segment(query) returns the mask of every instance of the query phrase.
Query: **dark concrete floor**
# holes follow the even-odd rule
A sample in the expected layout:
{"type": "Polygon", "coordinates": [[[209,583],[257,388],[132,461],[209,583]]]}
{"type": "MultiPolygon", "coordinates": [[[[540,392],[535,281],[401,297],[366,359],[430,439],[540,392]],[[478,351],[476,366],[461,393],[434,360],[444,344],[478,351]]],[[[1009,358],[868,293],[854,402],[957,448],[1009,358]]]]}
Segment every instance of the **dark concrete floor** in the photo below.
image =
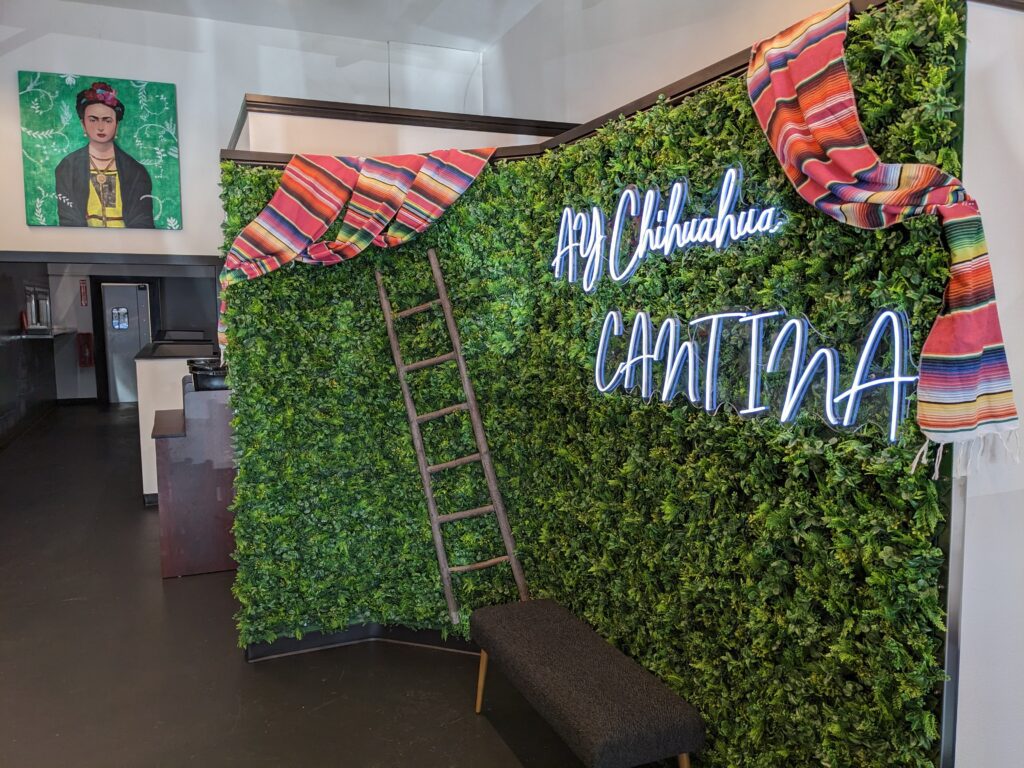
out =
{"type": "Polygon", "coordinates": [[[485,715],[478,717],[471,711],[478,659],[470,655],[383,643],[362,644],[247,665],[237,644],[230,573],[161,581],[157,512],[142,506],[136,412],[132,409],[103,410],[92,406],[61,407],[0,453],[0,767],[9,768],[156,766],[416,766],[422,768],[463,766],[565,768],[579,765],[564,745],[495,671],[490,674],[485,715]]]}

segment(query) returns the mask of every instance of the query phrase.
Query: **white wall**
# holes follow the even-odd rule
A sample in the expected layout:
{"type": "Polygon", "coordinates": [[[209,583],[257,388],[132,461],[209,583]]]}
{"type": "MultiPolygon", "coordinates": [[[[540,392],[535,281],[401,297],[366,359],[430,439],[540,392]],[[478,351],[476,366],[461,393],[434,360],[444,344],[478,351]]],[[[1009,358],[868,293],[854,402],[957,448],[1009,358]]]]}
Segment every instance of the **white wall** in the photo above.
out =
{"type": "Polygon", "coordinates": [[[388,87],[388,43],[203,19],[58,0],[0,0],[0,102],[7,106],[0,115],[0,178],[7,179],[11,202],[0,207],[1,250],[72,251],[214,255],[220,251],[222,210],[219,198],[219,149],[227,145],[244,93],[388,105],[407,106],[461,111],[481,101],[479,54],[425,46],[406,46],[396,53],[395,81],[388,87]],[[175,83],[177,87],[184,226],[183,231],[143,231],[67,230],[27,226],[21,201],[22,160],[16,71],[36,70],[175,83]],[[421,71],[435,58],[446,76],[432,79],[421,71]]]}
{"type": "MultiPolygon", "coordinates": [[[[991,457],[967,476],[967,497],[956,763],[962,768],[1017,766],[1024,762],[1024,604],[1024,464],[1015,464],[1006,455],[991,457]]],[[[1024,171],[1024,12],[969,2],[964,165],[964,185],[979,202],[983,216],[1018,411],[1024,414],[1024,261],[1020,244],[1024,243],[1024,218],[1021,214],[1019,185],[1024,171]]]]}
{"type": "Polygon", "coordinates": [[[494,45],[484,50],[484,114],[526,117],[583,123],[725,58],[829,5],[825,0],[786,0],[776,3],[753,0],[543,0],[494,45]]]}
{"type": "MultiPolygon", "coordinates": [[[[93,333],[91,284],[88,275],[64,274],[54,274],[49,275],[52,320],[55,328],[74,329],[78,333],[93,333]],[[82,306],[80,289],[82,280],[85,284],[86,305],[82,306]]],[[[93,367],[79,367],[76,333],[58,335],[54,341],[54,365],[58,400],[96,397],[95,360],[93,367]]],[[[94,336],[93,351],[95,355],[96,341],[94,336]]]]}
{"type": "Polygon", "coordinates": [[[388,56],[390,65],[388,85],[392,105],[418,109],[481,114],[483,103],[482,60],[480,51],[470,51],[398,42],[388,42],[388,56]]]}

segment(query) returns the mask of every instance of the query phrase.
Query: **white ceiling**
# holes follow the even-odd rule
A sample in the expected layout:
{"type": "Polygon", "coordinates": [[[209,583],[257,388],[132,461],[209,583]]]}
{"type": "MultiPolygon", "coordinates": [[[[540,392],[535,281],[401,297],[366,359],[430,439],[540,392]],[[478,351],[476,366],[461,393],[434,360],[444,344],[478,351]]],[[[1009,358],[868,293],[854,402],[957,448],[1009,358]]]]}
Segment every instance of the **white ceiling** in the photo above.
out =
{"type": "Polygon", "coordinates": [[[378,41],[395,41],[473,50],[482,50],[497,41],[535,7],[542,0],[90,0],[87,4],[146,11],[181,16],[378,41]]]}

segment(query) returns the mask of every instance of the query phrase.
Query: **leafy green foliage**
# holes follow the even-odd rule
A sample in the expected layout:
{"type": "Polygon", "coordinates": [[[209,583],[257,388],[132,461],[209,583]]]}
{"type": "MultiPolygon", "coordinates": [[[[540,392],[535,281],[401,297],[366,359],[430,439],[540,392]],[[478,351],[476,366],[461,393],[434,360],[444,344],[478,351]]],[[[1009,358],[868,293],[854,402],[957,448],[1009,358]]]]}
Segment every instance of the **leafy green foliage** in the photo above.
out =
{"type": "MultiPolygon", "coordinates": [[[[699,763],[709,766],[934,766],[943,621],[940,596],[942,556],[935,542],[943,522],[938,492],[925,473],[908,471],[921,436],[910,420],[892,447],[878,425],[834,433],[810,409],[793,425],[642,402],[633,396],[600,396],[591,383],[597,335],[608,308],[687,318],[728,307],[782,308],[805,315],[846,362],[856,358],[861,336],[879,307],[903,308],[911,319],[916,354],[938,310],[949,262],[935,221],[922,219],[884,231],[861,231],[835,223],[800,200],[785,180],[752,114],[742,78],[728,78],[682,101],[608,124],[595,136],[537,158],[490,168],[435,228],[397,252],[373,252],[333,269],[297,266],[230,289],[228,325],[239,465],[235,506],[241,643],[372,621],[445,628],[444,603],[412,446],[371,273],[382,268],[397,309],[433,298],[425,250],[435,246],[441,258],[522,560],[534,595],[555,597],[699,707],[709,724],[709,742],[699,763]],[[710,207],[722,168],[736,163],[745,167],[744,201],[784,206],[789,222],[776,238],[754,238],[719,253],[697,248],[669,261],[650,260],[626,288],[606,283],[592,296],[552,279],[549,267],[563,205],[611,207],[625,184],[662,185],[687,175],[698,206],[710,207]]],[[[963,5],[952,0],[918,0],[862,14],[853,22],[847,55],[869,139],[887,161],[936,161],[958,173],[957,47],[963,34],[963,5]]],[[[266,204],[279,174],[225,164],[223,171],[227,242],[266,204]]],[[[491,520],[470,520],[449,531],[448,554],[456,564],[494,555],[500,545],[491,520]]],[[[463,607],[514,599],[510,573],[500,567],[456,578],[463,607]]],[[[432,462],[458,457],[473,445],[467,419],[458,413],[429,426],[425,439],[432,462]]],[[[423,314],[398,322],[407,360],[447,351],[439,317],[423,314]]],[[[412,385],[420,411],[443,407],[460,397],[453,365],[414,373],[412,385]]],[[[467,467],[438,479],[442,512],[476,506],[485,490],[478,469],[467,467]]]]}

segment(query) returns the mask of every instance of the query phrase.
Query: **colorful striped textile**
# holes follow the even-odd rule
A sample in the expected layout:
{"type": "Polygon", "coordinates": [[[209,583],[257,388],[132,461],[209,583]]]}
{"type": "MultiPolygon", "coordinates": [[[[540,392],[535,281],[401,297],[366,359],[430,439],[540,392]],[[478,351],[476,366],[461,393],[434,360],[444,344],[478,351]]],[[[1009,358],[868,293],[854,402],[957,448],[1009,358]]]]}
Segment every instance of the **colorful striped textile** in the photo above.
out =
{"type": "Polygon", "coordinates": [[[297,260],[308,263],[331,265],[353,258],[371,245],[387,248],[401,245],[433,224],[466,191],[486,165],[495,148],[465,150],[450,149],[421,154],[368,158],[350,156],[296,155],[287,165],[278,188],[262,212],[239,233],[229,250],[221,274],[220,344],[225,345],[224,316],[226,289],[234,283],[259,277],[297,260]],[[317,242],[344,209],[345,213],[336,242],[317,242]]]}
{"type": "Polygon", "coordinates": [[[958,179],[929,164],[884,164],[869,145],[858,116],[854,94],[844,61],[844,48],[850,7],[845,3],[814,15],[753,47],[747,74],[748,93],[758,119],[787,176],[803,199],[837,220],[862,228],[883,228],[920,214],[938,215],[952,255],[949,283],[945,292],[944,305],[924,345],[920,362],[917,421],[927,438],[939,443],[962,442],[985,434],[1013,430],[1018,421],[1000,326],[987,249],[977,206],[958,179]]]}

